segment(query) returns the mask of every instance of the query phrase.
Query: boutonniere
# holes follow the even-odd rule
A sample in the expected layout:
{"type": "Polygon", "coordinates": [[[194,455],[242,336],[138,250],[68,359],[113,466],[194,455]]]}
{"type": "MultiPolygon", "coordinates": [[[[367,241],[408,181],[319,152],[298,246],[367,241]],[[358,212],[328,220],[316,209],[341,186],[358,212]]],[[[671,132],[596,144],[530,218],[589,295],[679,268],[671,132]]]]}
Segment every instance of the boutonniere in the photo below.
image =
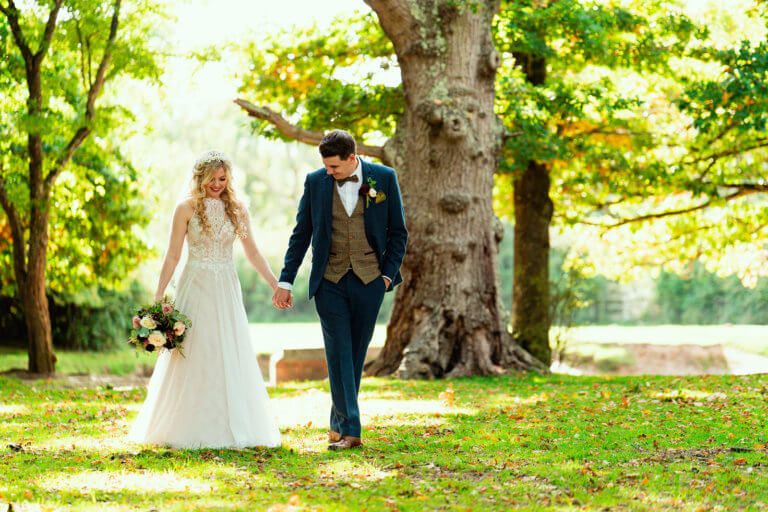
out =
{"type": "Polygon", "coordinates": [[[366,183],[360,186],[359,194],[366,197],[366,207],[370,206],[369,205],[369,201],[373,198],[375,204],[382,202],[386,199],[386,195],[382,192],[375,190],[376,181],[369,177],[368,176],[366,183]]]}

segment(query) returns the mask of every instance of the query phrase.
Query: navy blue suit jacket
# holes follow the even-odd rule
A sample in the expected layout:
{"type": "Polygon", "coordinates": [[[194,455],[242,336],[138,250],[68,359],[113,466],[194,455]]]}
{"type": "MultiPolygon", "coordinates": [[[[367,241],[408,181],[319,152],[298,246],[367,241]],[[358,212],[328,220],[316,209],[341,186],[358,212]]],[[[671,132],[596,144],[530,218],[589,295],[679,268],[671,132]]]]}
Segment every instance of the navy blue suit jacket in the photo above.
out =
{"type": "MultiPolygon", "coordinates": [[[[293,283],[300,265],[310,244],[313,248],[312,263],[309,285],[309,299],[314,296],[323,277],[330,251],[332,227],[332,204],[335,179],[327,173],[324,167],[307,175],[296,218],[296,224],[290,238],[283,268],[279,281],[293,283]]],[[[365,230],[368,243],[378,258],[380,273],[393,279],[390,291],[403,280],[399,268],[406,251],[407,233],[400,191],[394,169],[360,160],[362,175],[362,184],[367,184],[369,177],[376,182],[374,188],[386,196],[385,200],[377,203],[374,199],[369,199],[367,207],[363,196],[357,200],[363,201],[365,230]]]]}

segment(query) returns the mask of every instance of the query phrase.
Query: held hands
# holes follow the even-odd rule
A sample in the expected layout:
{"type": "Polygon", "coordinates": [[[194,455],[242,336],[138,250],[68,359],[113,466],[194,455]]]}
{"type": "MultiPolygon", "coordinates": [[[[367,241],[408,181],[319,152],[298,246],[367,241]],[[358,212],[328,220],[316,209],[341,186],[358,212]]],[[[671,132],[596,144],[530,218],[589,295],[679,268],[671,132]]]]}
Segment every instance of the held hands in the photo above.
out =
{"type": "Polygon", "coordinates": [[[276,287],[272,299],[273,305],[278,309],[287,309],[293,307],[292,302],[292,295],[290,291],[284,288],[276,287]]]}
{"type": "MultiPolygon", "coordinates": [[[[278,309],[288,309],[293,307],[292,301],[293,297],[291,291],[279,287],[275,287],[272,299],[273,305],[278,309]]],[[[389,289],[391,285],[391,281],[389,278],[382,276],[385,284],[385,290],[389,289]]]]}

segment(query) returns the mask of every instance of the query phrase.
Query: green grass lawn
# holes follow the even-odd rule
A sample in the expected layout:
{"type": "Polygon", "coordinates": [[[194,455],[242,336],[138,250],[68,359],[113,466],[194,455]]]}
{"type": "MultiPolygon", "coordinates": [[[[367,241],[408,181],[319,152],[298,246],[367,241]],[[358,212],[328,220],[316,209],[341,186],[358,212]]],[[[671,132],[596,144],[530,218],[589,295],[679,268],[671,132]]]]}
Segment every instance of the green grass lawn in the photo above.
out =
{"type": "MultiPolygon", "coordinates": [[[[56,351],[57,362],[56,367],[57,373],[66,375],[87,374],[98,374],[127,375],[135,373],[140,366],[154,367],[156,357],[153,357],[149,354],[141,354],[130,348],[123,348],[118,350],[107,352],[79,351],[56,351]]],[[[26,369],[28,364],[27,352],[21,349],[0,347],[0,373],[15,368],[26,369]]]]}
{"type": "Polygon", "coordinates": [[[284,384],[270,391],[283,431],[283,448],[273,449],[175,451],[127,444],[122,440],[145,394],[144,389],[62,389],[50,381],[26,385],[15,379],[0,378],[0,414],[3,445],[0,455],[0,511],[10,502],[16,511],[61,511],[304,510],[518,510],[659,511],[767,510],[768,504],[767,402],[768,376],[664,377],[582,377],[525,375],[450,381],[455,392],[446,394],[447,381],[418,382],[365,378],[361,394],[366,447],[351,453],[327,452],[324,441],[328,398],[327,383],[284,384]],[[9,442],[24,445],[21,453],[4,448],[9,442]]]}

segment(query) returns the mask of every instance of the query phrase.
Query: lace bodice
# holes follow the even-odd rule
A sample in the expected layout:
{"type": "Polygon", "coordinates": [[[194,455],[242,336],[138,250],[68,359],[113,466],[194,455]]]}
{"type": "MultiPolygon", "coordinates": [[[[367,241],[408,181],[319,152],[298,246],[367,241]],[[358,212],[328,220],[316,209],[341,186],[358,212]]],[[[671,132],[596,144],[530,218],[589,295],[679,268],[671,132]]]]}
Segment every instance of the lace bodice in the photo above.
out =
{"type": "MultiPolygon", "coordinates": [[[[188,224],[187,237],[189,256],[188,264],[197,266],[214,267],[225,265],[233,265],[233,243],[236,238],[235,228],[225,213],[223,200],[212,198],[205,198],[204,203],[210,227],[208,232],[204,231],[196,214],[192,216],[188,224]]],[[[245,225],[240,229],[245,233],[245,225]]]]}

